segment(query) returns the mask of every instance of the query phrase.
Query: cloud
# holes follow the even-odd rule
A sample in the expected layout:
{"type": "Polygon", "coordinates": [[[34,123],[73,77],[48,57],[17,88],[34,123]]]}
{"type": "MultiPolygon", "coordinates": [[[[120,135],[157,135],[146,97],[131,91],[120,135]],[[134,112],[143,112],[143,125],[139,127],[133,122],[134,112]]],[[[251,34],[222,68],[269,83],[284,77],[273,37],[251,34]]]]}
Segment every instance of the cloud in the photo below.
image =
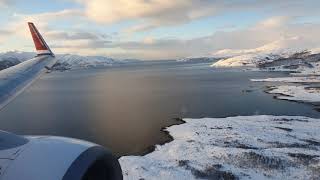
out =
{"type": "MultiPolygon", "coordinates": [[[[27,22],[34,22],[35,24],[42,34],[45,34],[51,31],[53,31],[51,27],[50,28],[50,24],[55,22],[56,21],[60,22],[67,21],[71,21],[75,18],[84,17],[82,11],[74,9],[65,9],[67,10],[62,10],[60,11],[43,13],[31,14],[23,14],[15,13],[8,24],[5,25],[5,29],[3,29],[7,31],[14,32],[10,35],[14,35],[20,37],[18,38],[26,39],[30,39],[30,33],[28,28],[27,27],[27,22]]],[[[54,32],[53,34],[48,33],[53,36],[54,32]]],[[[57,33],[56,36],[60,36],[57,33]]],[[[73,35],[77,37],[77,34],[73,35]]]]}
{"type": "MultiPolygon", "coordinates": [[[[317,35],[317,33],[320,29],[320,23],[311,23],[307,24],[303,23],[297,23],[296,18],[290,17],[280,16],[282,17],[275,17],[269,18],[258,23],[252,27],[242,31],[232,32],[234,36],[236,33],[238,37],[245,37],[244,39],[236,39],[234,46],[226,45],[221,46],[223,47],[215,46],[212,52],[212,55],[219,56],[228,56],[245,54],[266,53],[289,51],[296,51],[308,49],[312,49],[320,47],[320,39],[317,35]],[[250,34],[251,38],[246,37],[250,34]]],[[[223,38],[226,40],[228,39],[225,37],[223,38]]]]}
{"type": "Polygon", "coordinates": [[[59,50],[62,49],[66,50],[67,49],[78,49],[78,51],[82,51],[84,49],[89,49],[94,50],[102,48],[106,48],[111,42],[112,36],[110,35],[95,33],[79,31],[71,31],[69,30],[68,32],[64,31],[49,31],[44,34],[44,35],[48,40],[52,41],[52,48],[55,48],[59,50]]]}
{"type": "Polygon", "coordinates": [[[182,58],[188,56],[199,56],[225,52],[230,53],[240,53],[250,51],[254,51],[279,43],[279,40],[285,40],[284,47],[297,46],[302,46],[306,48],[313,48],[318,46],[320,25],[316,23],[307,24],[299,20],[300,16],[317,13],[320,2],[309,0],[304,1],[292,0],[285,0],[281,1],[271,0],[267,1],[237,0],[228,1],[208,0],[119,0],[72,0],[84,5],[77,9],[68,9],[52,12],[33,14],[15,14],[3,31],[3,37],[17,35],[25,40],[30,40],[30,34],[26,25],[26,21],[34,21],[39,29],[57,53],[64,52],[112,55],[116,57],[125,58],[156,59],[182,58]],[[268,17],[273,16],[253,25],[240,28],[221,28],[210,35],[182,40],[179,36],[172,38],[159,38],[156,33],[126,34],[134,32],[145,31],[164,26],[176,26],[194,21],[200,18],[218,16],[232,12],[237,15],[240,11],[254,13],[268,17]],[[114,39],[108,35],[94,32],[93,28],[99,32],[111,23],[129,21],[120,25],[127,30],[123,31],[119,30],[120,34],[114,39]],[[83,26],[83,23],[95,25],[92,27],[83,26]],[[288,39],[298,38],[289,44],[288,39]],[[128,39],[138,39],[133,41],[128,39]]]}
{"type": "MultiPolygon", "coordinates": [[[[277,16],[265,19],[251,26],[242,29],[222,30],[214,32],[208,36],[199,37],[188,39],[181,39],[177,37],[169,39],[160,39],[156,37],[150,36],[134,41],[128,41],[126,38],[114,39],[108,35],[94,32],[90,32],[83,29],[58,30],[51,28],[47,21],[43,20],[53,18],[55,15],[64,18],[71,18],[75,15],[77,11],[60,11],[62,12],[49,13],[27,16],[18,16],[19,21],[11,24],[10,29],[15,29],[15,33],[30,39],[30,34],[26,26],[26,19],[33,18],[40,18],[40,24],[36,24],[55,52],[74,53],[97,55],[108,55],[119,58],[157,59],[167,59],[182,58],[192,56],[206,56],[227,54],[252,53],[255,51],[259,51],[264,48],[278,48],[303,47],[303,49],[310,49],[319,47],[320,38],[317,37],[320,30],[320,24],[314,23],[307,24],[299,21],[299,17],[285,16],[277,16]]],[[[141,26],[139,28],[149,28],[141,26]]]]}
{"type": "Polygon", "coordinates": [[[217,13],[221,10],[220,9],[225,3],[221,1],[203,0],[131,0],[92,0],[88,1],[82,0],[76,0],[83,4],[85,9],[85,13],[88,18],[96,22],[103,24],[113,23],[118,21],[135,20],[141,21],[136,26],[132,27],[130,31],[143,31],[165,25],[175,25],[189,22],[196,19],[217,13]]]}
{"type": "Polygon", "coordinates": [[[64,51],[68,49],[78,49],[78,51],[82,51],[84,49],[91,49],[91,50],[95,49],[104,48],[109,44],[111,43],[111,36],[102,34],[98,34],[86,32],[81,32],[74,31],[76,32],[55,31],[50,31],[45,33],[46,40],[47,39],[52,41],[52,43],[51,47],[58,50],[63,49],[64,49],[64,51]]]}
{"type": "Polygon", "coordinates": [[[0,29],[0,42],[2,42],[7,39],[10,35],[14,34],[14,32],[9,30],[0,29]]]}
{"type": "Polygon", "coordinates": [[[75,32],[57,31],[50,31],[46,33],[46,38],[49,38],[57,40],[83,40],[90,39],[94,40],[95,39],[99,39],[104,37],[107,35],[98,35],[93,33],[87,32],[75,32]]]}
{"type": "Polygon", "coordinates": [[[68,39],[62,39],[59,41],[54,41],[57,42],[50,46],[52,46],[52,48],[63,49],[81,49],[79,50],[88,49],[93,50],[102,49],[108,47],[111,42],[112,44],[112,41],[100,38],[95,38],[86,38],[68,39]]]}
{"type": "Polygon", "coordinates": [[[268,54],[273,53],[278,54],[276,53],[299,51],[307,49],[299,43],[304,40],[303,39],[299,37],[292,37],[288,38],[283,38],[264,45],[256,48],[248,49],[227,49],[219,50],[211,54],[214,56],[224,57],[227,56],[236,56],[240,55],[257,54],[268,54]]]}
{"type": "Polygon", "coordinates": [[[14,16],[19,19],[26,21],[47,22],[52,21],[57,21],[69,19],[76,17],[84,17],[84,14],[82,10],[76,9],[64,9],[64,10],[53,12],[42,13],[34,14],[15,14],[14,16]]]}
{"type": "Polygon", "coordinates": [[[148,17],[161,16],[158,18],[165,18],[165,12],[169,13],[172,11],[180,9],[184,9],[192,5],[190,0],[178,0],[174,1],[168,0],[120,0],[116,1],[110,0],[93,0],[89,1],[83,1],[86,7],[87,16],[94,20],[98,22],[105,23],[109,23],[124,20],[139,18],[144,18],[148,17]]]}
{"type": "Polygon", "coordinates": [[[151,24],[137,24],[139,25],[135,25],[124,30],[123,32],[128,33],[140,32],[150,30],[155,28],[159,26],[151,24]]]}
{"type": "Polygon", "coordinates": [[[107,47],[110,42],[111,44],[111,41],[105,40],[101,40],[83,39],[78,39],[76,40],[67,40],[63,42],[59,42],[59,45],[53,45],[50,47],[54,48],[61,49],[77,49],[78,51],[78,53],[80,53],[79,51],[83,51],[81,50],[86,49],[94,50],[107,47]]]}
{"type": "Polygon", "coordinates": [[[296,18],[283,16],[278,16],[266,19],[251,26],[246,28],[229,31],[218,31],[209,36],[205,36],[186,40],[178,39],[158,39],[150,37],[147,37],[141,41],[115,42],[108,44],[104,48],[113,48],[122,49],[123,51],[114,55],[122,58],[126,57],[150,59],[165,59],[180,58],[192,56],[215,56],[234,55],[246,53],[257,53],[262,52],[266,53],[286,49],[314,49],[320,46],[320,37],[317,35],[320,30],[320,24],[316,23],[311,23],[307,24],[303,23],[298,23],[296,18]]]}
{"type": "Polygon", "coordinates": [[[13,2],[9,0],[0,0],[0,7],[5,7],[11,4],[13,2]]]}
{"type": "Polygon", "coordinates": [[[13,31],[7,30],[1,30],[0,28],[0,36],[5,36],[13,34],[13,31]]]}
{"type": "Polygon", "coordinates": [[[261,21],[249,27],[241,29],[235,29],[231,31],[216,31],[212,35],[189,39],[179,39],[179,37],[168,39],[161,39],[151,36],[147,36],[141,40],[133,41],[127,41],[126,39],[118,40],[113,40],[110,36],[102,34],[79,31],[59,31],[49,30],[45,32],[45,37],[50,40],[53,48],[58,52],[63,52],[87,54],[96,54],[107,55],[119,58],[157,59],[169,59],[182,58],[192,56],[212,56],[233,55],[245,53],[253,53],[265,51],[272,51],[277,49],[294,48],[310,49],[319,47],[320,38],[317,35],[320,30],[320,24],[311,24],[297,23],[297,18],[285,16],[275,16],[261,21]]]}
{"type": "MultiPolygon", "coordinates": [[[[286,0],[280,1],[276,0],[262,1],[242,0],[230,1],[208,0],[129,0],[92,0],[88,1],[84,0],[75,0],[76,2],[81,3],[84,7],[85,13],[88,18],[98,23],[105,24],[121,21],[126,21],[131,20],[136,21],[135,25],[127,30],[129,32],[146,31],[155,28],[165,26],[175,26],[193,21],[203,17],[216,16],[228,13],[245,12],[263,12],[267,14],[274,14],[290,16],[293,14],[304,16],[304,15],[317,12],[317,8],[320,4],[320,3],[313,0],[299,1],[301,0],[286,0]]],[[[273,22],[265,22],[269,24],[273,22]]]]}
{"type": "Polygon", "coordinates": [[[76,26],[84,20],[85,23],[86,18],[82,10],[76,9],[66,9],[59,11],[42,13],[32,14],[14,14],[11,21],[4,27],[7,29],[0,30],[0,41],[2,36],[9,35],[15,38],[18,38],[26,42],[30,42],[30,48],[31,46],[31,39],[30,32],[27,26],[27,22],[34,22],[38,29],[47,41],[50,46],[54,50],[64,50],[65,52],[73,50],[78,49],[78,52],[84,49],[88,49],[93,50],[102,48],[106,47],[107,44],[111,42],[112,36],[107,34],[102,33],[98,33],[93,30],[89,31],[83,26],[76,26]],[[71,25],[63,30],[56,26],[58,22],[59,23],[68,23],[71,25]]]}
{"type": "Polygon", "coordinates": [[[264,20],[258,23],[257,22],[256,28],[276,28],[281,27],[287,24],[293,20],[294,20],[294,17],[288,16],[274,16],[276,17],[272,17],[264,20]]]}

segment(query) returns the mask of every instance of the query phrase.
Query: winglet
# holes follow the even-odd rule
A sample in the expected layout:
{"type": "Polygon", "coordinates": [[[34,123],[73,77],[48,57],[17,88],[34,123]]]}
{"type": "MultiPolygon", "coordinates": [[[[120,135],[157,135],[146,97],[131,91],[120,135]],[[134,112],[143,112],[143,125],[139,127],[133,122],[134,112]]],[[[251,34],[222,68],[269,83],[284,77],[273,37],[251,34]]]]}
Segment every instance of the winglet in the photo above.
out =
{"type": "Polygon", "coordinates": [[[34,42],[36,50],[37,50],[37,54],[38,56],[45,55],[49,55],[54,56],[53,52],[51,50],[39,32],[35,26],[32,22],[28,22],[28,25],[34,42]]]}

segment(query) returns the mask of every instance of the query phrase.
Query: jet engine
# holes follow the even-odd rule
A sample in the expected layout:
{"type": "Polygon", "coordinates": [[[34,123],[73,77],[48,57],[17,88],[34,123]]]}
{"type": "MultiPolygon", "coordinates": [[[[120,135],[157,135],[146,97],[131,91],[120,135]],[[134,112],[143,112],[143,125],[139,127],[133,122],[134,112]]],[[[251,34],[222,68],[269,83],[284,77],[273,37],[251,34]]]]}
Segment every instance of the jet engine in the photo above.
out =
{"type": "Polygon", "coordinates": [[[120,165],[116,157],[108,150],[103,147],[96,144],[80,140],[69,138],[49,136],[20,136],[9,133],[8,132],[0,131],[0,179],[3,180],[101,180],[109,179],[112,180],[122,180],[122,173],[120,165]]]}

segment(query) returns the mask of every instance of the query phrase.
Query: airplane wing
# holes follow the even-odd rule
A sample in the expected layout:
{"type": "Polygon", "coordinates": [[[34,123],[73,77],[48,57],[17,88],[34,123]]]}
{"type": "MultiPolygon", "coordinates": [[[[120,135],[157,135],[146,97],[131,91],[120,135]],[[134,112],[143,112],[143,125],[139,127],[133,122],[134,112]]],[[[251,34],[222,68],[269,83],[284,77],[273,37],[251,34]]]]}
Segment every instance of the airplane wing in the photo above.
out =
{"type": "Polygon", "coordinates": [[[29,60],[23,62],[17,65],[4,70],[0,71],[0,110],[17,96],[34,81],[44,72],[52,67],[56,62],[56,58],[43,38],[33,23],[29,22],[28,24],[37,52],[37,56],[29,60]]]}
{"type": "MultiPolygon", "coordinates": [[[[36,180],[59,179],[64,180],[104,179],[119,180],[123,179],[121,167],[118,160],[110,151],[99,145],[76,139],[50,136],[20,136],[5,132],[0,130],[0,180],[15,180],[19,179],[36,180]]],[[[34,41],[37,52],[37,56],[35,58],[28,60],[10,68],[0,71],[0,109],[2,108],[27,87],[47,69],[50,70],[56,61],[54,55],[32,22],[28,24],[34,41]]]]}

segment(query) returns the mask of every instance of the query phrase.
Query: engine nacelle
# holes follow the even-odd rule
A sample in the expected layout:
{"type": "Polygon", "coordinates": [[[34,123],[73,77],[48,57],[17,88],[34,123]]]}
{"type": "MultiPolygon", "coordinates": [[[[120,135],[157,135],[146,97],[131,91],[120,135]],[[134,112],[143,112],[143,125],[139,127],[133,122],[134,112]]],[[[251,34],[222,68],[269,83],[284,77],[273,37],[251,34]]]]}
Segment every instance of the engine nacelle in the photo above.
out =
{"type": "Polygon", "coordinates": [[[70,138],[47,136],[27,136],[23,137],[12,134],[6,132],[0,131],[0,179],[5,180],[18,180],[22,179],[31,180],[84,180],[88,179],[92,180],[99,179],[109,179],[122,180],[122,173],[120,165],[116,157],[111,154],[111,152],[99,145],[88,142],[70,138]]]}

